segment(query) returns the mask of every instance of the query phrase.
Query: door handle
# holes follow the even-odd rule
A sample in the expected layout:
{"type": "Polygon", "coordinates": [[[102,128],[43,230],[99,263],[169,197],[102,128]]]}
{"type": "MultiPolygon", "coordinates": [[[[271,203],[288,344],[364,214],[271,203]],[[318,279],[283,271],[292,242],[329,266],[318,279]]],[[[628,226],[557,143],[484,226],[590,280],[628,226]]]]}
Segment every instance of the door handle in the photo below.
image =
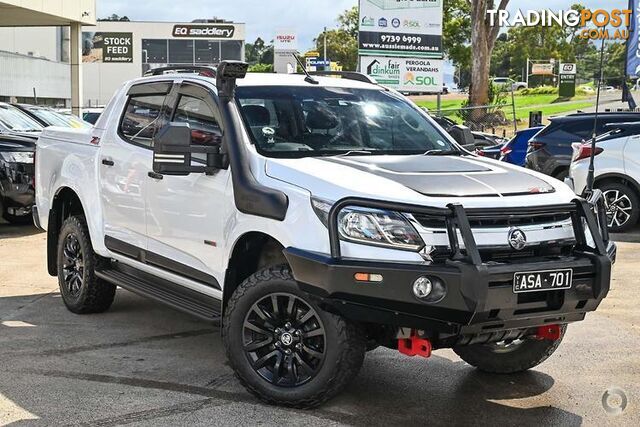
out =
{"type": "Polygon", "coordinates": [[[149,171],[148,174],[149,177],[157,180],[161,180],[163,179],[163,175],[162,174],[151,171],[149,171]]]}
{"type": "Polygon", "coordinates": [[[110,167],[115,165],[114,161],[109,159],[102,159],[102,164],[110,167]]]}

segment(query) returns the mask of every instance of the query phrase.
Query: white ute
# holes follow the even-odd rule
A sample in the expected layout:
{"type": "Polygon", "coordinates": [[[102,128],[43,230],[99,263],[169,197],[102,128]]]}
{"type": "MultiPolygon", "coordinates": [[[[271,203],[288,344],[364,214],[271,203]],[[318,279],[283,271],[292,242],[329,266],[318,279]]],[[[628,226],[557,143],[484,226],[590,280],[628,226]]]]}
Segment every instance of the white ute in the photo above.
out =
{"type": "Polygon", "coordinates": [[[425,358],[438,348],[453,348],[465,361],[487,372],[510,373],[526,370],[544,361],[557,348],[569,323],[583,320],[586,313],[596,309],[609,290],[610,272],[616,249],[603,228],[602,209],[576,196],[560,181],[500,162],[484,159],[465,151],[428,116],[402,96],[350,73],[338,78],[292,75],[246,74],[246,63],[225,61],[215,71],[196,67],[190,75],[183,69],[124,83],[92,130],[81,131],[46,128],[37,145],[35,222],[48,232],[48,270],[58,277],[63,303],[76,314],[107,311],[119,286],[222,325],[222,338],[232,368],[249,391],[269,403],[313,408],[335,395],[358,373],[366,351],[380,345],[425,358]]]}

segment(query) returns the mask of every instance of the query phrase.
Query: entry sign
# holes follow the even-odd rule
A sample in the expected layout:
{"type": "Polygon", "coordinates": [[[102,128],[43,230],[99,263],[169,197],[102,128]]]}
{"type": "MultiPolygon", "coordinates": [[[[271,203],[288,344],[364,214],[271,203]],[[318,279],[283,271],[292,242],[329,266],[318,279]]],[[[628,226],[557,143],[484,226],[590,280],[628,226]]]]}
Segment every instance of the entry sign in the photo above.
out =
{"type": "Polygon", "coordinates": [[[576,93],[576,86],[577,64],[561,64],[559,76],[560,80],[559,87],[559,96],[569,98],[574,97],[576,93]]]}

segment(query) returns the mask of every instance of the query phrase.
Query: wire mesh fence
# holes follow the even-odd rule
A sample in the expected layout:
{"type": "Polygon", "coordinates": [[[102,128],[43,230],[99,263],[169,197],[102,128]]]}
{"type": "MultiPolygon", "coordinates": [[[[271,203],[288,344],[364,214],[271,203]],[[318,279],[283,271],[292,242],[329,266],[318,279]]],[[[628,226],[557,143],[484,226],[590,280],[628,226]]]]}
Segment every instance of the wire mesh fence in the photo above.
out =
{"type": "Polygon", "coordinates": [[[489,133],[505,138],[513,136],[517,130],[517,120],[515,106],[512,102],[506,104],[502,104],[467,107],[441,109],[431,112],[434,116],[445,118],[457,124],[461,124],[468,127],[473,131],[477,131],[489,133]]]}

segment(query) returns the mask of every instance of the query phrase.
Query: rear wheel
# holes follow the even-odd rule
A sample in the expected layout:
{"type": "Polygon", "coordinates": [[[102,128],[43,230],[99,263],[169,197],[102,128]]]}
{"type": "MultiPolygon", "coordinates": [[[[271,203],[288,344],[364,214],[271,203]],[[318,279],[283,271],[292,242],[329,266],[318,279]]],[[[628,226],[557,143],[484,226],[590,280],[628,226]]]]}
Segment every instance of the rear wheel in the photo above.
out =
{"type": "Polygon", "coordinates": [[[57,257],[58,278],[61,295],[64,303],[69,310],[78,314],[97,313],[105,311],[111,306],[115,296],[116,286],[97,278],[95,274],[95,268],[101,260],[93,251],[86,223],[83,216],[71,216],[63,223],[59,237],[57,257]]]}
{"type": "Polygon", "coordinates": [[[545,339],[527,338],[512,340],[489,344],[479,344],[457,347],[453,350],[466,362],[482,371],[491,373],[508,374],[525,371],[539,365],[552,355],[559,346],[566,331],[566,325],[560,325],[560,339],[554,341],[545,339]]]}
{"type": "Polygon", "coordinates": [[[607,221],[610,232],[624,232],[635,226],[638,221],[640,214],[640,202],[634,190],[628,186],[620,183],[610,182],[598,186],[602,191],[604,195],[605,206],[607,214],[607,221]]]}
{"type": "Polygon", "coordinates": [[[361,328],[339,316],[323,311],[304,293],[300,291],[287,265],[262,270],[246,279],[234,292],[225,310],[223,338],[228,358],[236,374],[247,390],[268,403],[304,408],[315,407],[339,393],[358,372],[362,364],[366,347],[365,333],[361,328]]]}

